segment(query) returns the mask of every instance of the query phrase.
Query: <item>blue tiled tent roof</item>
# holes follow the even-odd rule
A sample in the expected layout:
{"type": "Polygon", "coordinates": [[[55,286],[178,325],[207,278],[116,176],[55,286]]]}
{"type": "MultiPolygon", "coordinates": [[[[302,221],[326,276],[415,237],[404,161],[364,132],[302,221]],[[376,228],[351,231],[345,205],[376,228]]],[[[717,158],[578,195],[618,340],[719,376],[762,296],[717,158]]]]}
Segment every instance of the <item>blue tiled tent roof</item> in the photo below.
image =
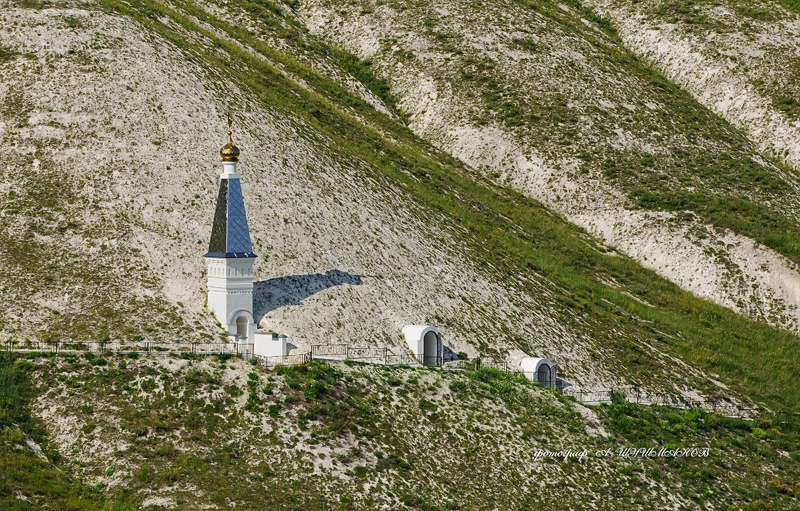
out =
{"type": "Polygon", "coordinates": [[[256,257],[252,250],[242,193],[239,178],[221,179],[220,187],[210,243],[208,252],[204,257],[256,257]]]}

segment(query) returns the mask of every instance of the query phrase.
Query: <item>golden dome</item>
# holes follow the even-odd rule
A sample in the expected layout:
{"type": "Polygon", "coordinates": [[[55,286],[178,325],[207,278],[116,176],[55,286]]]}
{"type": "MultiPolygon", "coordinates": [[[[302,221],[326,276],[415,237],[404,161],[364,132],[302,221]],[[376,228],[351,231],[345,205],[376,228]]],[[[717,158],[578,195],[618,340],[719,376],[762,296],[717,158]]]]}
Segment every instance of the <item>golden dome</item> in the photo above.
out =
{"type": "Polygon", "coordinates": [[[222,158],[222,161],[229,162],[237,162],[240,154],[240,150],[238,148],[234,143],[231,138],[232,132],[228,130],[228,139],[226,143],[219,152],[222,158]]]}

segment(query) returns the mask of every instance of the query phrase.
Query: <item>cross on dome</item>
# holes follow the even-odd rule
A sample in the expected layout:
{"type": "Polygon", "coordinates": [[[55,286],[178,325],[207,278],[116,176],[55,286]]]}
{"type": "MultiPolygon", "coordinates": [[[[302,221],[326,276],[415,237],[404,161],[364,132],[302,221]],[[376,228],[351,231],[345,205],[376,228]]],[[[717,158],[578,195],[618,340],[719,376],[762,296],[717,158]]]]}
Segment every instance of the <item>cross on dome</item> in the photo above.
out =
{"type": "Polygon", "coordinates": [[[237,162],[240,154],[240,150],[234,143],[232,139],[232,133],[231,129],[232,121],[230,114],[228,114],[228,125],[229,129],[227,133],[228,139],[226,143],[220,151],[220,154],[223,162],[237,162]]]}

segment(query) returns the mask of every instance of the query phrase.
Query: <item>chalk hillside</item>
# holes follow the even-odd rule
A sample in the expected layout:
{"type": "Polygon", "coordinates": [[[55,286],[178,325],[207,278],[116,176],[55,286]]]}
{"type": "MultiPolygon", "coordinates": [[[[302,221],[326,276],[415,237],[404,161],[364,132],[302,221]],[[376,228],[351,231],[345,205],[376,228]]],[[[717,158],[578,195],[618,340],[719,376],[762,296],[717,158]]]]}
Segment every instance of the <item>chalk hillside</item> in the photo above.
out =
{"type": "Polygon", "coordinates": [[[11,0],[0,15],[0,308],[0,341],[6,343],[167,342],[175,349],[153,357],[33,354],[0,356],[2,454],[5,468],[0,475],[0,505],[13,509],[545,509],[556,495],[571,509],[715,509],[797,507],[798,439],[787,418],[800,410],[800,271],[797,87],[797,9],[764,1],[755,14],[733,0],[715,4],[517,1],[230,0],[214,3],[197,0],[11,0]],[[239,169],[255,259],[254,315],[263,329],[287,335],[293,353],[306,353],[317,343],[406,350],[403,325],[434,325],[441,331],[448,355],[517,367],[524,356],[547,357],[573,390],[626,388],[749,409],[754,421],[626,404],[590,408],[493,369],[452,371],[320,362],[270,373],[238,359],[180,354],[191,343],[221,343],[229,339],[207,307],[205,260],[219,186],[220,156],[229,117],[240,156],[239,169]],[[605,460],[528,464],[533,449],[616,448],[682,443],[690,444],[718,448],[712,463],[605,460]]]}

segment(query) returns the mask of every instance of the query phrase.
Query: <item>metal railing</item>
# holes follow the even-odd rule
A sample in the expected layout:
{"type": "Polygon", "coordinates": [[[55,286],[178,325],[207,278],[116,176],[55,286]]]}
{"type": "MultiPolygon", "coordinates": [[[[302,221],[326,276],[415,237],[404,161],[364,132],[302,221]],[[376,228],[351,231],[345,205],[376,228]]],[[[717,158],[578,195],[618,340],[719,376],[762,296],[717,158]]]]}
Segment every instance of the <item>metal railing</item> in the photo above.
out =
{"type": "Polygon", "coordinates": [[[66,352],[119,353],[165,353],[169,352],[182,353],[207,354],[227,353],[238,354],[236,345],[228,343],[162,343],[135,341],[128,343],[116,341],[101,342],[97,341],[81,342],[60,342],[50,343],[39,341],[20,342],[16,341],[7,341],[0,344],[0,349],[7,351],[53,353],[66,352]]]}
{"type": "Polygon", "coordinates": [[[293,355],[266,357],[254,354],[254,343],[164,343],[135,341],[131,342],[111,341],[96,341],[71,343],[63,342],[48,343],[41,341],[6,341],[0,344],[0,350],[26,352],[44,352],[48,353],[71,352],[113,353],[137,353],[144,354],[169,353],[213,354],[226,353],[233,355],[240,355],[247,359],[258,358],[260,364],[270,366],[303,364],[315,358],[325,360],[349,360],[359,362],[389,365],[414,365],[418,364],[441,367],[443,358],[420,356],[416,358],[401,348],[396,352],[387,347],[357,346],[346,344],[324,344],[312,345],[310,352],[293,355]]]}
{"type": "MultiPolygon", "coordinates": [[[[358,362],[387,365],[398,365],[424,363],[421,359],[419,361],[400,347],[398,354],[386,347],[356,346],[352,346],[348,344],[337,344],[321,345],[312,345],[310,353],[312,359],[331,360],[343,361],[348,360],[358,362]]],[[[438,358],[439,364],[441,365],[440,358],[438,358]]]]}
{"type": "Polygon", "coordinates": [[[484,367],[497,369],[506,373],[511,372],[519,372],[517,371],[513,371],[512,369],[506,361],[500,361],[490,358],[479,358],[478,361],[478,368],[484,367]]]}
{"type": "Polygon", "coordinates": [[[406,352],[404,350],[399,353],[388,353],[386,356],[386,365],[414,365],[418,363],[416,359],[406,352]]]}
{"type": "Polygon", "coordinates": [[[753,407],[744,407],[727,399],[709,399],[701,400],[689,398],[678,394],[660,393],[643,390],[637,386],[624,386],[605,389],[595,389],[589,390],[570,388],[562,390],[562,394],[573,397],[579,402],[590,405],[595,405],[613,402],[614,396],[619,395],[631,403],[649,406],[662,406],[687,410],[692,409],[700,409],[704,411],[731,417],[745,418],[758,414],[762,414],[764,410],[753,407]]]}
{"type": "Polygon", "coordinates": [[[355,361],[381,361],[385,364],[388,348],[360,347],[354,347],[352,348],[348,347],[347,359],[355,361]]]}
{"type": "Polygon", "coordinates": [[[483,368],[493,368],[507,373],[510,372],[520,372],[512,369],[507,361],[501,361],[488,357],[482,357],[469,360],[458,360],[447,362],[446,366],[449,368],[456,369],[477,370],[483,368]]]}
{"type": "Polygon", "coordinates": [[[266,368],[273,368],[280,365],[300,365],[308,363],[312,360],[311,353],[309,353],[287,355],[283,356],[271,356],[253,355],[253,357],[257,362],[257,364],[266,368]]]}
{"type": "Polygon", "coordinates": [[[425,356],[424,354],[416,355],[416,361],[420,364],[427,367],[441,367],[443,364],[443,360],[441,356],[425,356]]]}
{"type": "Polygon", "coordinates": [[[519,374],[542,387],[547,388],[561,392],[566,388],[565,382],[561,379],[556,377],[557,378],[546,380],[538,380],[539,374],[538,372],[510,371],[509,374],[519,374]]]}
{"type": "Polygon", "coordinates": [[[348,346],[347,344],[329,344],[325,345],[311,345],[311,355],[315,358],[339,357],[347,358],[348,346]]]}

